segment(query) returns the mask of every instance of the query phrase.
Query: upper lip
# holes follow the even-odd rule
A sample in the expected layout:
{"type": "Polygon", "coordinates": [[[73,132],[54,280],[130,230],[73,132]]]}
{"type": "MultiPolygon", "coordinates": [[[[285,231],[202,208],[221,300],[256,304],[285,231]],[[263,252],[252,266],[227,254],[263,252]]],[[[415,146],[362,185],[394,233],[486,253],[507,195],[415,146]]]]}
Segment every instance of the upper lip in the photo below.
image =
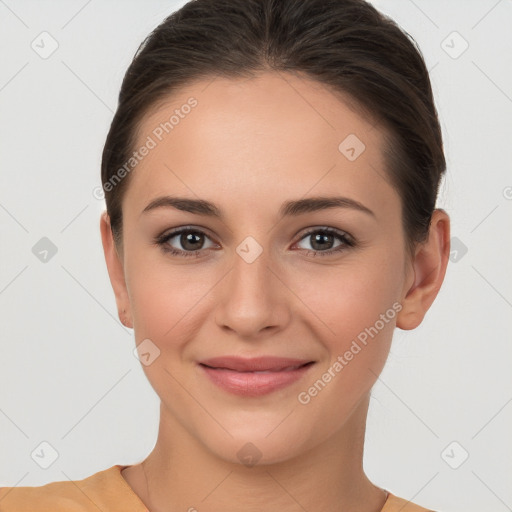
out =
{"type": "Polygon", "coordinates": [[[279,371],[301,366],[314,361],[303,359],[289,358],[268,356],[264,356],[252,358],[244,358],[237,356],[222,356],[200,361],[200,364],[215,368],[223,368],[241,372],[262,371],[279,371]]]}

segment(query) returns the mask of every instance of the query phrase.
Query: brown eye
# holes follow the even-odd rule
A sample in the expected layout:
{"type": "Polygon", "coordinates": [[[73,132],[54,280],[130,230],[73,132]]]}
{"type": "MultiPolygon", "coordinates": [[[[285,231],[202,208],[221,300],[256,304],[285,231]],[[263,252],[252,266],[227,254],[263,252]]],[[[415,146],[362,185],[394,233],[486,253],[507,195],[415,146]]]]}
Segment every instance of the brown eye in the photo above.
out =
{"type": "Polygon", "coordinates": [[[330,255],[354,246],[355,244],[352,239],[346,233],[330,228],[317,228],[306,233],[301,239],[301,241],[305,241],[309,244],[311,248],[305,247],[300,247],[308,252],[308,254],[321,255],[330,255]],[[339,243],[336,245],[336,240],[339,243]]]}
{"type": "Polygon", "coordinates": [[[201,249],[204,243],[204,235],[198,232],[183,232],[179,235],[179,242],[184,249],[190,251],[201,249]]]}
{"type": "Polygon", "coordinates": [[[200,251],[209,251],[215,244],[205,247],[205,241],[210,240],[210,239],[205,233],[200,230],[189,228],[182,228],[165,234],[155,239],[155,243],[161,247],[166,252],[176,255],[185,257],[190,256],[199,256],[200,251]]]}

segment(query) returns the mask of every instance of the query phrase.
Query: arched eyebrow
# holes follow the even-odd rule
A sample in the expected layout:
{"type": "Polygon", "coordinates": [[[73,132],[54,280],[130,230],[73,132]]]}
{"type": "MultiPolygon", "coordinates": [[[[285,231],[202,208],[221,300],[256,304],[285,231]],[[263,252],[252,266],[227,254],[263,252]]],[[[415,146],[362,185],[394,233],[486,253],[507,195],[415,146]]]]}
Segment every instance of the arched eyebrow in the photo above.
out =
{"type": "MultiPolygon", "coordinates": [[[[279,211],[279,217],[297,216],[326,209],[337,208],[353,209],[367,214],[376,217],[374,212],[359,202],[350,198],[338,196],[326,197],[312,197],[287,201],[282,204],[279,211]]],[[[224,216],[220,208],[213,203],[205,200],[173,196],[160,196],[151,201],[144,209],[141,213],[141,215],[159,208],[172,208],[199,215],[213,217],[224,221],[224,216]]]]}

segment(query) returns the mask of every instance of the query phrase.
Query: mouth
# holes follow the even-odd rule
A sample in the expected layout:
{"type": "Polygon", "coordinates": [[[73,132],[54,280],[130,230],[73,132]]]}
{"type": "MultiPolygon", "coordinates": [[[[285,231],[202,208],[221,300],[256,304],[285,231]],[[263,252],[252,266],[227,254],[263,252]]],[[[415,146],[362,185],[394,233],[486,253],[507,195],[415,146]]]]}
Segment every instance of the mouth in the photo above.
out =
{"type": "Polygon", "coordinates": [[[202,371],[208,376],[209,380],[225,391],[238,395],[249,397],[261,396],[286,387],[304,377],[315,363],[315,361],[285,358],[265,357],[246,359],[231,356],[227,357],[216,358],[203,361],[198,364],[202,371]]]}

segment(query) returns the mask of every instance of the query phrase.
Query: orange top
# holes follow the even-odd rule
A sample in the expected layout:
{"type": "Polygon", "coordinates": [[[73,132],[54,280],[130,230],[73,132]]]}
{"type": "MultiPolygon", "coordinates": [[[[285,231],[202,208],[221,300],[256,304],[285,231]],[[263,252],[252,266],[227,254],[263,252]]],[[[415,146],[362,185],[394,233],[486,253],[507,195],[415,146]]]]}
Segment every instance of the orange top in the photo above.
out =
{"type": "MultiPolygon", "coordinates": [[[[6,487],[0,488],[0,512],[99,512],[149,512],[146,507],[121,474],[122,470],[129,466],[116,465],[81,480],[52,482],[42,486],[6,487]]],[[[381,512],[433,512],[389,493],[388,497],[381,512]]]]}

